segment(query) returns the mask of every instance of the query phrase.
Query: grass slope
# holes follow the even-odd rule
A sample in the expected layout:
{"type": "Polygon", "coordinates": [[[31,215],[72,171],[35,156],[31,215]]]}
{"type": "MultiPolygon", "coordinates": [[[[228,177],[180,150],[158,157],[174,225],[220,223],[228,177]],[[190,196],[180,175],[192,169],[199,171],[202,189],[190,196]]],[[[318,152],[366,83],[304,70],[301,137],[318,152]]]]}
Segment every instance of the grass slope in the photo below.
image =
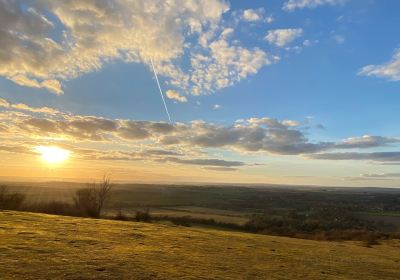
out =
{"type": "Polygon", "coordinates": [[[105,220],[97,220],[8,211],[0,213],[0,279],[174,279],[400,279],[400,241],[392,241],[370,248],[363,247],[356,243],[319,242],[315,241],[204,229],[179,227],[156,224],[137,223],[105,220]]]}

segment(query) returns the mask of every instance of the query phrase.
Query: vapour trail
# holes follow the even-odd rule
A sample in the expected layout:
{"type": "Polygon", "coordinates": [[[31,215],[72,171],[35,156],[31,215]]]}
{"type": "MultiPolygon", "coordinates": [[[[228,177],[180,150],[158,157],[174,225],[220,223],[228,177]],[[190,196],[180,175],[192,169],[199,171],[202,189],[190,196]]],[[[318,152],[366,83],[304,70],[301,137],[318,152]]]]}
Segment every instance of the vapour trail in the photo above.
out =
{"type": "Polygon", "coordinates": [[[153,70],[157,83],[160,93],[165,109],[167,115],[170,123],[172,124],[171,118],[166,104],[162,90],[159,82],[158,78],[153,62],[152,58],[150,58],[150,60],[153,70]]]}

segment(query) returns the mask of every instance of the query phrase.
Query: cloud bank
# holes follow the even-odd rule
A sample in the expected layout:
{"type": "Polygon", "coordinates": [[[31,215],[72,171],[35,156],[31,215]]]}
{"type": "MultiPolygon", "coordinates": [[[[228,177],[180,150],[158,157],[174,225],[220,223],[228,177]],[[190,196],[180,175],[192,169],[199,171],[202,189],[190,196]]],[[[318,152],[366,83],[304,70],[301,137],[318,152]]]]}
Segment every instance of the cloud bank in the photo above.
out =
{"type": "MultiPolygon", "coordinates": [[[[307,136],[307,127],[303,127],[301,122],[293,120],[280,120],[267,117],[239,120],[230,125],[223,125],[201,121],[192,121],[188,123],[175,123],[122,119],[109,119],[96,116],[75,115],[46,107],[32,107],[25,104],[13,104],[4,99],[0,99],[0,137],[7,146],[3,146],[2,151],[22,151],[15,147],[24,147],[41,144],[50,141],[72,145],[75,152],[85,159],[110,160],[149,160],[177,164],[237,168],[250,164],[246,162],[209,157],[209,149],[217,149],[230,152],[234,154],[256,154],[262,157],[274,156],[301,156],[306,159],[327,160],[361,160],[374,162],[382,164],[396,164],[400,162],[400,152],[394,150],[400,141],[398,137],[391,137],[366,135],[359,137],[352,137],[338,141],[314,141],[307,136]],[[92,150],[85,148],[77,148],[83,143],[105,143],[108,147],[121,146],[125,149],[108,151],[92,150]],[[363,152],[363,150],[385,148],[393,150],[376,152],[363,152]]],[[[22,152],[30,150],[25,147],[22,152]]]]}

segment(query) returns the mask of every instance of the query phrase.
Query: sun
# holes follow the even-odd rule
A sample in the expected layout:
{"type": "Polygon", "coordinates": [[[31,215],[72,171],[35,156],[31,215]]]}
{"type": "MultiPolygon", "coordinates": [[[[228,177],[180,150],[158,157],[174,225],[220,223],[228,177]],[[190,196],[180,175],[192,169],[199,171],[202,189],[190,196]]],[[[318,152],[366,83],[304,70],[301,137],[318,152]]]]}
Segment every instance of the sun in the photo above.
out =
{"type": "Polygon", "coordinates": [[[41,154],[41,158],[46,162],[50,164],[56,164],[61,163],[65,161],[69,158],[70,154],[70,151],[54,146],[39,146],[35,149],[41,154]]]}

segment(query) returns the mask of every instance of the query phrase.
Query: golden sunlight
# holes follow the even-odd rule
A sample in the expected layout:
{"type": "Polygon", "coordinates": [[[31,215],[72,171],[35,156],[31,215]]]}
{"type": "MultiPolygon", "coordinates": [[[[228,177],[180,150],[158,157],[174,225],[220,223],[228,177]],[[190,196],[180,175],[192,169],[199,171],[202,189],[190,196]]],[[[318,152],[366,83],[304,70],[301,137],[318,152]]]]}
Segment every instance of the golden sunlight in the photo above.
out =
{"type": "Polygon", "coordinates": [[[63,162],[68,159],[70,155],[70,151],[58,147],[52,146],[39,146],[35,149],[41,154],[41,158],[46,162],[52,164],[57,164],[63,162]]]}

